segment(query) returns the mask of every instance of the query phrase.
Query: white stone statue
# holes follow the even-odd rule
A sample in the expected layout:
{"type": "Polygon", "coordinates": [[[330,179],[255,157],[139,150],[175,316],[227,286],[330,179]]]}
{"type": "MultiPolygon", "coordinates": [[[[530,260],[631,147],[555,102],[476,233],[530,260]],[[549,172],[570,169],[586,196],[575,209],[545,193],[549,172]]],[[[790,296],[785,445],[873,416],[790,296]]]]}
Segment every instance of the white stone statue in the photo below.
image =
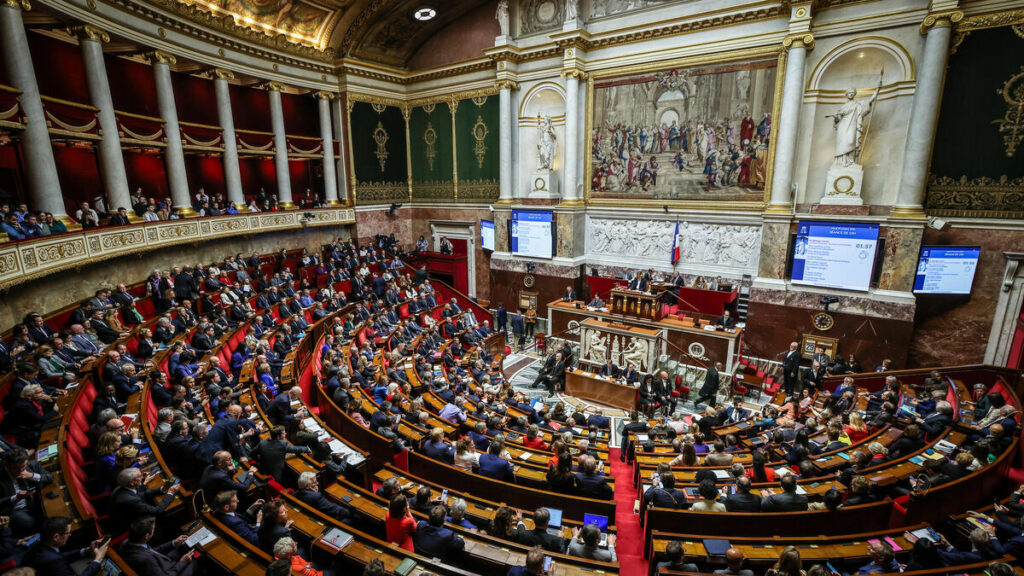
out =
{"type": "Polygon", "coordinates": [[[596,363],[603,364],[606,362],[608,349],[600,332],[595,330],[593,331],[589,331],[588,336],[589,344],[588,349],[590,361],[591,360],[596,363]]]}
{"type": "Polygon", "coordinates": [[[577,17],[578,0],[566,0],[565,9],[565,23],[572,23],[576,21],[577,17]]]}
{"type": "Polygon", "coordinates": [[[623,351],[622,356],[623,362],[632,364],[637,367],[639,371],[646,371],[648,367],[648,343],[646,340],[634,337],[631,337],[629,346],[623,351]]]}
{"type": "Polygon", "coordinates": [[[865,124],[864,119],[872,112],[874,104],[878,96],[881,85],[881,78],[879,84],[869,102],[858,102],[855,98],[857,93],[856,89],[849,89],[846,93],[847,100],[836,114],[827,116],[833,119],[836,138],[834,166],[841,167],[848,167],[858,164],[863,144],[865,133],[865,124]]]}
{"type": "Polygon", "coordinates": [[[538,159],[538,170],[552,170],[557,148],[557,138],[554,132],[552,124],[552,120],[550,116],[545,116],[542,121],[538,114],[538,141],[537,145],[538,159]]]}
{"type": "Polygon", "coordinates": [[[499,0],[495,16],[499,24],[501,36],[507,36],[509,33],[509,13],[508,0],[499,0]]]}

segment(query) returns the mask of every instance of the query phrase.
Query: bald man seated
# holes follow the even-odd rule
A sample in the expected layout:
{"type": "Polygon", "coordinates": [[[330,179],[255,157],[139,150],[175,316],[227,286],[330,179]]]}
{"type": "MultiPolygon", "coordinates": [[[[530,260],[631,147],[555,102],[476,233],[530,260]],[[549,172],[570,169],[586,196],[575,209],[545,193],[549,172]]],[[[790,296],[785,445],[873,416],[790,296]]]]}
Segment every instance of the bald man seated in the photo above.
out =
{"type": "Polygon", "coordinates": [[[714,574],[734,576],[755,576],[752,570],[743,568],[746,559],[742,551],[736,548],[730,548],[726,551],[726,555],[727,568],[715,570],[714,574]]]}

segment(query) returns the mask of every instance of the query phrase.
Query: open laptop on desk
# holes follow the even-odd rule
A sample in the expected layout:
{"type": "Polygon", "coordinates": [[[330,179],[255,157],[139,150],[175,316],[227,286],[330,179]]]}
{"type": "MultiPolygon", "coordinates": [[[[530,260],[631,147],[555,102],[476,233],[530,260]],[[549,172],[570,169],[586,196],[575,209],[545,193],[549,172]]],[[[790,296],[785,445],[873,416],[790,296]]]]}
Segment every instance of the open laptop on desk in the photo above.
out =
{"type": "Polygon", "coordinates": [[[549,515],[549,521],[547,531],[550,535],[560,536],[561,534],[562,521],[563,511],[559,509],[547,508],[549,515]]]}
{"type": "Polygon", "coordinates": [[[607,548],[607,540],[608,518],[604,516],[584,513],[583,525],[595,524],[601,532],[601,539],[598,545],[601,548],[607,548]]]}

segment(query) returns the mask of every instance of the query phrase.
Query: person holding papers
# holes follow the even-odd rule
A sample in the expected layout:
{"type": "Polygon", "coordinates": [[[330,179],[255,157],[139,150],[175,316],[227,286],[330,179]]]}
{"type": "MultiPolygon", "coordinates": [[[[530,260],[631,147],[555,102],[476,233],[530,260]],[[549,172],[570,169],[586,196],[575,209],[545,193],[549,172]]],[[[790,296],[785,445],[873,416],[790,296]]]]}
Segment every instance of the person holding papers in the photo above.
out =
{"type": "Polygon", "coordinates": [[[616,367],[610,358],[609,358],[606,363],[599,372],[599,376],[606,378],[615,379],[619,378],[622,372],[617,366],[616,367]]]}
{"type": "Polygon", "coordinates": [[[599,294],[595,293],[595,294],[591,301],[587,305],[588,308],[597,309],[601,309],[605,307],[605,303],[601,298],[599,294]]]}

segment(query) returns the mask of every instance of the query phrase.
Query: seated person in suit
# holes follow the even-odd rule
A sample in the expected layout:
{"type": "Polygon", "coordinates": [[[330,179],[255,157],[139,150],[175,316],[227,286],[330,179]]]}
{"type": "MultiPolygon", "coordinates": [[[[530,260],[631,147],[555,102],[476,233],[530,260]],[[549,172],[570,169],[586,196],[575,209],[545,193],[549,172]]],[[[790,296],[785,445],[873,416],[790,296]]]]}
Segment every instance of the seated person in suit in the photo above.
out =
{"type": "Polygon", "coordinates": [[[728,576],[755,576],[752,570],[742,568],[746,559],[744,553],[737,548],[729,548],[726,552],[726,560],[727,568],[715,570],[713,574],[728,576]]]}
{"type": "Polygon", "coordinates": [[[750,493],[751,487],[751,479],[745,475],[738,478],[735,485],[736,492],[727,496],[724,502],[725,507],[728,512],[759,512],[761,509],[761,496],[750,493]]]}
{"type": "Polygon", "coordinates": [[[678,509],[687,507],[687,498],[685,493],[674,488],[675,481],[675,477],[669,469],[659,475],[660,486],[656,485],[652,485],[645,493],[644,498],[652,506],[662,508],[678,509]]]}
{"type": "Polygon", "coordinates": [[[673,540],[666,545],[665,554],[666,560],[658,563],[658,568],[666,568],[671,570],[693,572],[699,572],[698,568],[695,564],[686,562],[685,556],[681,542],[677,540],[673,540]]]}
{"type": "Polygon", "coordinates": [[[254,546],[258,545],[257,531],[256,526],[262,518],[262,509],[258,514],[256,523],[252,521],[253,514],[264,505],[264,499],[257,500],[248,510],[241,514],[237,512],[239,499],[235,490],[227,490],[217,494],[214,500],[215,510],[215,517],[227,527],[254,546]]]}
{"type": "Polygon", "coordinates": [[[797,483],[796,477],[792,474],[785,474],[780,481],[783,492],[778,494],[771,494],[762,498],[762,511],[773,512],[803,511],[808,509],[808,500],[806,495],[801,495],[796,493],[797,483]]]}
{"type": "Polygon", "coordinates": [[[350,516],[350,512],[348,508],[334,503],[327,499],[320,491],[317,477],[314,472],[304,472],[300,474],[297,483],[297,489],[294,493],[296,497],[316,509],[336,519],[345,520],[350,516]]]}
{"type": "Polygon", "coordinates": [[[705,478],[700,484],[698,489],[701,499],[693,504],[692,509],[698,511],[725,512],[726,508],[722,503],[717,501],[719,493],[714,480],[710,478],[705,478]]]}
{"type": "Polygon", "coordinates": [[[567,286],[561,298],[564,302],[571,302],[575,300],[575,291],[569,286],[567,286]]]}
{"type": "Polygon", "coordinates": [[[576,481],[578,488],[578,492],[580,496],[602,500],[611,500],[614,495],[614,490],[608,483],[603,473],[597,471],[597,459],[589,455],[584,454],[579,457],[578,462],[579,471],[576,475],[576,481]]]}
{"type": "Polygon", "coordinates": [[[439,558],[446,562],[450,561],[461,553],[465,544],[464,540],[452,530],[444,526],[447,513],[445,506],[438,504],[430,510],[429,519],[418,523],[413,540],[416,553],[429,557],[439,558]]]}
{"type": "Polygon", "coordinates": [[[616,366],[614,364],[610,358],[598,373],[602,377],[617,379],[623,372],[616,366]]]}
{"type": "Polygon", "coordinates": [[[491,442],[488,448],[488,453],[480,455],[478,472],[480,475],[507,482],[515,483],[515,478],[513,466],[510,462],[501,456],[504,451],[504,436],[498,435],[491,442]]]}
{"type": "Polygon", "coordinates": [[[933,437],[940,434],[953,423],[953,407],[949,402],[941,401],[936,404],[935,412],[925,418],[916,417],[915,421],[921,429],[928,435],[933,437]]]}
{"type": "Polygon", "coordinates": [[[608,535],[608,549],[603,549],[598,547],[601,537],[601,533],[596,524],[588,524],[581,529],[578,534],[574,536],[568,547],[567,553],[572,556],[596,560],[606,562],[617,562],[617,558],[614,546],[616,536],[612,534],[608,535]]]}
{"type": "Polygon", "coordinates": [[[565,553],[566,547],[565,539],[560,536],[547,533],[550,520],[550,513],[547,508],[541,507],[535,510],[533,515],[534,529],[528,530],[525,524],[520,520],[513,534],[513,539],[520,544],[528,546],[542,546],[546,551],[556,553],[565,553]]]}
{"type": "Polygon", "coordinates": [[[120,534],[126,531],[134,519],[148,515],[161,515],[173,501],[180,488],[180,484],[176,484],[167,488],[147,489],[144,485],[145,478],[142,471],[137,468],[125,468],[117,476],[118,487],[110,494],[109,503],[109,509],[110,517],[109,522],[111,533],[120,534]],[[157,502],[151,505],[150,500],[154,500],[163,493],[163,497],[157,502]]]}
{"type": "Polygon", "coordinates": [[[587,307],[596,309],[600,309],[605,307],[605,302],[601,299],[600,295],[595,293],[594,296],[590,302],[588,302],[587,307]]]}
{"type": "Polygon", "coordinates": [[[199,486],[205,494],[215,495],[226,490],[233,490],[245,492],[253,485],[255,468],[239,476],[239,481],[234,480],[234,476],[237,471],[233,458],[230,452],[223,450],[215,453],[211,464],[205,468],[200,478],[199,486]]]}
{"type": "Polygon", "coordinates": [[[46,519],[40,533],[40,540],[30,547],[22,558],[21,565],[35,569],[35,574],[60,575],[73,575],[77,573],[71,568],[71,563],[82,558],[90,558],[88,565],[77,576],[93,576],[98,574],[110,543],[103,543],[103,539],[94,540],[87,547],[61,552],[60,549],[65,546],[72,533],[70,517],[59,516],[46,519]]]}
{"type": "Polygon", "coordinates": [[[603,415],[603,409],[598,408],[596,412],[588,417],[586,421],[586,425],[595,427],[599,429],[608,429],[610,426],[610,417],[603,415]]]}
{"type": "Polygon", "coordinates": [[[728,309],[724,310],[722,315],[717,318],[715,322],[715,327],[723,329],[731,329],[735,327],[735,319],[731,315],[731,313],[728,309]]]}
{"type": "Polygon", "coordinates": [[[509,569],[506,576],[544,576],[548,573],[544,568],[546,552],[541,546],[535,546],[527,552],[524,566],[515,566],[509,569]]]}
{"type": "Polygon", "coordinates": [[[198,563],[194,562],[192,552],[183,547],[188,535],[182,535],[158,546],[150,547],[149,543],[155,532],[156,516],[145,516],[136,519],[130,524],[128,540],[120,546],[120,555],[124,560],[137,574],[177,576],[190,576],[198,570],[198,563]]]}

